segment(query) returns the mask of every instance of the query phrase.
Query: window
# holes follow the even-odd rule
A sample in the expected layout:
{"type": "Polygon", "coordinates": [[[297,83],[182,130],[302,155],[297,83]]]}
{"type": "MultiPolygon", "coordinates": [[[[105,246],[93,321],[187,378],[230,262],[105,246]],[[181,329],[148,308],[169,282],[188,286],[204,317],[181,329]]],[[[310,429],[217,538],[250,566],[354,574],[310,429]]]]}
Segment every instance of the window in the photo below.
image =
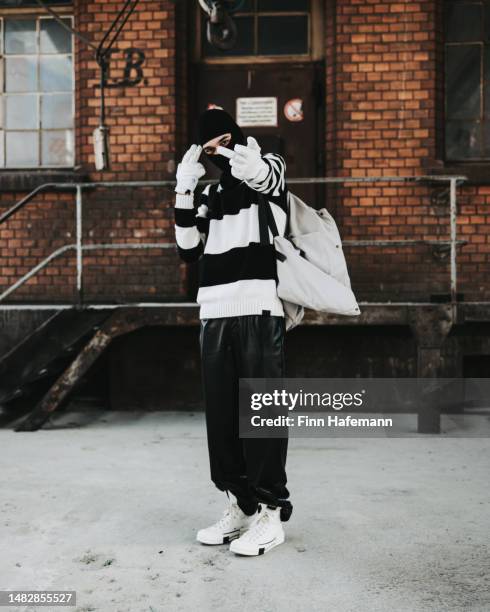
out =
{"type": "MultiPolygon", "coordinates": [[[[74,143],[73,44],[72,35],[53,18],[39,17],[5,17],[0,23],[0,53],[1,63],[0,166],[4,168],[67,167],[74,165],[74,143]]],[[[71,24],[71,18],[63,18],[67,23],[71,24]]]]}
{"type": "Polygon", "coordinates": [[[472,1],[452,0],[445,3],[445,138],[446,159],[456,161],[474,161],[490,159],[490,1],[472,1]]]}
{"type": "Polygon", "coordinates": [[[275,0],[244,0],[237,11],[232,16],[238,31],[237,43],[233,49],[226,51],[217,50],[206,41],[206,15],[201,10],[201,55],[205,58],[216,58],[254,56],[273,57],[289,56],[308,57],[311,49],[311,25],[310,0],[283,0],[279,2],[275,0]]]}

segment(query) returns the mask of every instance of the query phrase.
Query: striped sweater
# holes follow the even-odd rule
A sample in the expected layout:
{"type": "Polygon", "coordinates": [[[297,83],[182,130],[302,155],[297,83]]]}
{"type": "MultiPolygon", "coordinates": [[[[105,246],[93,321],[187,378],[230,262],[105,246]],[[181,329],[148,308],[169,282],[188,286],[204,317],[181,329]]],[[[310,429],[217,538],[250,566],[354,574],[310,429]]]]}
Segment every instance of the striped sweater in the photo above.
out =
{"type": "Polygon", "coordinates": [[[230,188],[219,184],[217,189],[206,186],[196,202],[193,194],[185,195],[177,194],[175,206],[175,235],[179,255],[184,262],[198,262],[199,272],[199,288],[196,300],[200,307],[200,319],[260,314],[266,309],[272,316],[284,316],[283,304],[277,294],[277,274],[275,252],[272,242],[272,234],[269,229],[270,245],[260,245],[258,192],[262,192],[270,203],[279,234],[284,235],[286,224],[288,189],[285,180],[285,162],[280,155],[269,153],[262,157],[269,167],[268,175],[260,182],[242,182],[230,188]]]}

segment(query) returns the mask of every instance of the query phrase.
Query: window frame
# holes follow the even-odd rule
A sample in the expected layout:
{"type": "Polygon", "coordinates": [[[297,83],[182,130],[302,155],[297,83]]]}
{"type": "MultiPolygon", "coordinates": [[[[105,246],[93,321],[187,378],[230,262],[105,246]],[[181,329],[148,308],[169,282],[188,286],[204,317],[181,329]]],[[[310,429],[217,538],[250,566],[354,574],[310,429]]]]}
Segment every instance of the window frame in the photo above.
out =
{"type": "MultiPolygon", "coordinates": [[[[257,55],[244,55],[224,57],[206,57],[202,51],[202,21],[205,17],[204,12],[197,2],[194,8],[194,30],[195,34],[192,55],[195,62],[210,64],[218,64],[283,63],[295,61],[303,63],[317,61],[323,58],[324,54],[323,43],[324,43],[323,22],[324,3],[320,0],[310,0],[308,34],[308,52],[304,54],[257,55]]],[[[304,15],[306,11],[260,11],[260,16],[287,16],[304,15]]],[[[247,15],[246,11],[236,13],[247,15]]]]}
{"type": "MultiPolygon", "coordinates": [[[[0,126],[2,150],[0,154],[0,172],[30,171],[32,172],[73,170],[76,166],[77,151],[76,146],[76,57],[75,36],[71,34],[71,52],[64,54],[53,53],[53,57],[68,56],[72,58],[71,67],[72,89],[68,92],[61,93],[71,93],[72,99],[71,108],[73,120],[73,125],[69,128],[56,128],[43,130],[41,126],[41,115],[40,108],[42,92],[38,89],[34,92],[25,92],[35,94],[37,98],[38,122],[37,128],[26,130],[38,132],[38,164],[25,166],[17,165],[7,166],[7,131],[23,131],[21,130],[7,130],[5,112],[6,108],[5,97],[9,93],[4,90],[5,82],[6,57],[4,48],[5,42],[5,19],[36,19],[36,33],[37,45],[39,45],[40,25],[43,20],[54,20],[49,14],[35,11],[30,7],[27,8],[0,9],[0,126]],[[73,145],[73,157],[70,164],[42,164],[42,132],[56,131],[68,130],[72,133],[73,145]]],[[[73,28],[75,18],[72,5],[59,5],[56,13],[65,19],[69,19],[73,28]]],[[[39,47],[37,48],[36,58],[41,55],[39,47]]],[[[38,72],[40,68],[39,62],[37,68],[38,72]]]]}
{"type": "MultiPolygon", "coordinates": [[[[479,86],[481,94],[480,97],[480,112],[478,122],[483,138],[483,124],[485,121],[485,101],[484,97],[485,83],[485,46],[490,47],[490,40],[486,42],[483,33],[485,19],[481,19],[481,40],[475,41],[448,41],[446,35],[446,27],[447,21],[446,8],[450,5],[460,4],[464,6],[465,2],[458,2],[455,0],[447,0],[443,2],[442,13],[442,44],[443,56],[442,60],[443,70],[443,88],[444,94],[442,102],[444,122],[441,128],[443,132],[442,142],[443,144],[442,156],[446,166],[461,167],[481,167],[490,165],[490,155],[481,157],[448,157],[447,140],[447,125],[449,121],[471,121],[468,119],[450,119],[448,116],[448,98],[446,85],[448,73],[448,56],[447,51],[448,47],[471,46],[478,46],[480,54],[480,63],[479,86]]],[[[467,4],[480,4],[484,11],[486,3],[482,0],[468,0],[467,4]]],[[[490,125],[490,116],[488,122],[490,125]]],[[[490,11],[490,4],[488,7],[490,11]]],[[[488,102],[490,106],[490,99],[488,102]]]]}

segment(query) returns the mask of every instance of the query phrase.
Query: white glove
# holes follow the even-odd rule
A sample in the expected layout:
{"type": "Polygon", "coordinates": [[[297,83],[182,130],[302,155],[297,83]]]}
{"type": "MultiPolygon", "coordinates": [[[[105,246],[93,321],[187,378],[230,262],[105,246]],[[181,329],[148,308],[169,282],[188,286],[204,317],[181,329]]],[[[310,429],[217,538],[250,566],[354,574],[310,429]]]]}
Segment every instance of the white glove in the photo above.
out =
{"type": "Polygon", "coordinates": [[[176,179],[177,183],[175,188],[175,192],[183,194],[188,192],[193,193],[199,180],[206,172],[204,167],[198,160],[202,150],[202,146],[193,144],[187,151],[178,165],[176,175],[176,179]]]}
{"type": "Polygon", "coordinates": [[[263,180],[269,172],[269,167],[263,159],[260,153],[261,149],[255,138],[249,136],[247,139],[247,146],[237,144],[234,148],[235,155],[230,159],[231,173],[234,177],[240,180],[250,182],[263,180]]]}

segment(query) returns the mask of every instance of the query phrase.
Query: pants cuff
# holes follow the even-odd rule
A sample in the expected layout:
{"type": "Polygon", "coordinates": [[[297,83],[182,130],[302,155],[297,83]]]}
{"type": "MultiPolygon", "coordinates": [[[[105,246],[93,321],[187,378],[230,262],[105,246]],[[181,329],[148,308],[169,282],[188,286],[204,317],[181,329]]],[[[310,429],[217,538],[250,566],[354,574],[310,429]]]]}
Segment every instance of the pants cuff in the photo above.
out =
{"type": "Polygon", "coordinates": [[[237,503],[239,507],[242,511],[245,514],[249,516],[254,515],[258,508],[258,503],[256,500],[250,501],[237,499],[237,503]]]}

